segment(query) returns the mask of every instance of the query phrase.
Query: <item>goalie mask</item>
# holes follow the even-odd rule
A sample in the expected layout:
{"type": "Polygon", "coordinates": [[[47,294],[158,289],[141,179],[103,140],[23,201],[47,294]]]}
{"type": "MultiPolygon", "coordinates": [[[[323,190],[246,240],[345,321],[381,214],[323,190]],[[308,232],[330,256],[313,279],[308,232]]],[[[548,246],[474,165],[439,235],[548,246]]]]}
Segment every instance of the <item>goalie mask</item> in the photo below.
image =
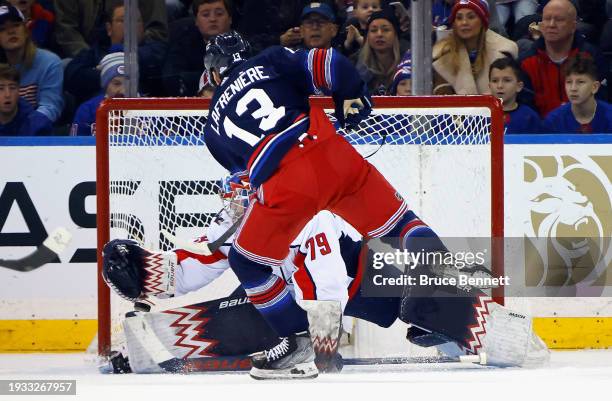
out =
{"type": "Polygon", "coordinates": [[[235,176],[229,176],[220,181],[220,194],[223,205],[223,209],[229,216],[231,221],[235,222],[241,219],[248,207],[251,200],[255,195],[255,193],[248,182],[243,182],[235,176]]]}
{"type": "Polygon", "coordinates": [[[103,249],[103,266],[102,275],[108,286],[120,296],[125,299],[134,302],[152,296],[159,298],[166,298],[174,296],[175,286],[175,271],[177,264],[177,258],[175,252],[153,252],[141,247],[134,240],[115,239],[106,244],[103,249]]]}

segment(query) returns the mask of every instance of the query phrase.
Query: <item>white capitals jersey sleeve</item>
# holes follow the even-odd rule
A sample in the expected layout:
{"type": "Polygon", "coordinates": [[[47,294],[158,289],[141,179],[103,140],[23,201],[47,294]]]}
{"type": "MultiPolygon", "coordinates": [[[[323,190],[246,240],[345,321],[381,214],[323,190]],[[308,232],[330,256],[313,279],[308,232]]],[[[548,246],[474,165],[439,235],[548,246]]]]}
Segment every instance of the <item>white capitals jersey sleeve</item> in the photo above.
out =
{"type": "MultiPolygon", "coordinates": [[[[235,236],[232,234],[219,249],[212,254],[207,256],[194,254],[185,250],[175,249],[174,251],[177,255],[179,263],[176,273],[176,283],[175,296],[180,296],[205,287],[222,275],[230,267],[227,256],[229,252],[235,236]]],[[[195,242],[203,242],[201,241],[213,242],[223,235],[234,224],[225,211],[222,211],[210,224],[206,231],[206,235],[202,237],[195,239],[195,242]]],[[[273,270],[274,274],[288,281],[294,269],[286,265],[280,268],[274,266],[273,270]]],[[[290,291],[292,291],[292,287],[290,282],[288,282],[290,291]]]]}
{"type": "MultiPolygon", "coordinates": [[[[179,296],[184,295],[189,292],[196,291],[206,286],[215,280],[230,267],[227,257],[233,237],[232,236],[216,251],[211,255],[207,256],[201,255],[196,255],[179,249],[175,251],[179,260],[179,266],[176,273],[176,284],[175,296],[179,296]]],[[[209,225],[205,236],[196,239],[195,242],[199,242],[204,241],[213,242],[227,231],[231,227],[232,222],[224,211],[209,225]]]]}

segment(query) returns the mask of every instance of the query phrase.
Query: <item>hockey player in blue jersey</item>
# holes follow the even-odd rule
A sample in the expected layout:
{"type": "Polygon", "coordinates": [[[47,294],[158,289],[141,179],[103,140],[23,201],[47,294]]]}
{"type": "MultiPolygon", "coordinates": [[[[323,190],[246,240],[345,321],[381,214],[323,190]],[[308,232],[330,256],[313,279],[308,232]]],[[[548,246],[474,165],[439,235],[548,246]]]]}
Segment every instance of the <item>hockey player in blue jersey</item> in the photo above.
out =
{"type": "MultiPolygon", "coordinates": [[[[207,47],[205,63],[211,82],[217,86],[210,108],[204,134],[206,144],[214,158],[231,173],[245,175],[257,190],[256,200],[252,201],[238,230],[228,257],[229,263],[245,290],[251,302],[280,337],[279,345],[253,356],[251,376],[258,379],[314,377],[318,374],[308,330],[306,312],[298,306],[281,278],[272,274],[272,268],[280,266],[287,255],[290,243],[311,218],[321,210],[326,209],[342,217],[366,238],[383,237],[395,238],[394,247],[410,250],[413,237],[428,237],[431,248],[426,251],[447,251],[436,234],[411,211],[405,201],[380,173],[359,154],[337,131],[321,109],[309,109],[308,96],[315,94],[333,95],[337,117],[341,127],[354,125],[371,113],[371,102],[365,85],[348,59],[331,49],[293,50],[281,47],[270,48],[248,60],[248,45],[238,33],[231,32],[213,37],[207,47]]],[[[479,304],[486,309],[482,299],[465,298],[452,304],[457,312],[472,314],[473,322],[477,320],[475,305],[479,304]]],[[[421,306],[409,302],[401,307],[409,321],[421,306]]],[[[470,340],[476,344],[481,339],[470,340]]],[[[432,321],[440,320],[432,315],[432,321]]]]}

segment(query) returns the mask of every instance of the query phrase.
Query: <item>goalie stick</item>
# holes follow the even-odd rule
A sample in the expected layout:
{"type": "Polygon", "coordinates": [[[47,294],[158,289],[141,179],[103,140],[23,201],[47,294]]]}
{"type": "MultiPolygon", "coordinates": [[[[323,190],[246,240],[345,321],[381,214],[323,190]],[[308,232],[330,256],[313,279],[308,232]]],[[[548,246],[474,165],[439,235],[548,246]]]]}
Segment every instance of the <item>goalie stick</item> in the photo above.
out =
{"type": "Polygon", "coordinates": [[[241,222],[240,218],[223,234],[216,240],[210,243],[204,242],[197,243],[183,240],[173,235],[165,230],[161,230],[161,233],[171,242],[176,246],[194,253],[207,256],[211,255],[220,248],[231,235],[235,233],[241,222]]]}
{"type": "MultiPolygon", "coordinates": [[[[182,374],[204,372],[210,373],[215,372],[246,372],[251,369],[250,355],[239,355],[237,356],[209,357],[186,359],[174,358],[157,362],[162,371],[169,373],[175,373],[182,374]]],[[[456,357],[440,356],[405,357],[342,358],[339,354],[334,362],[337,368],[332,373],[339,373],[344,366],[369,366],[402,365],[443,364],[455,363],[468,364],[475,364],[490,367],[496,366],[487,365],[486,352],[478,355],[468,355],[456,357]]],[[[132,373],[127,358],[117,351],[109,362],[99,367],[100,373],[132,373]]]]}
{"type": "Polygon", "coordinates": [[[36,269],[52,261],[61,253],[62,253],[71,241],[72,235],[64,227],[58,227],[52,232],[34,252],[20,259],[0,259],[0,266],[9,269],[21,272],[28,272],[36,269]]]}

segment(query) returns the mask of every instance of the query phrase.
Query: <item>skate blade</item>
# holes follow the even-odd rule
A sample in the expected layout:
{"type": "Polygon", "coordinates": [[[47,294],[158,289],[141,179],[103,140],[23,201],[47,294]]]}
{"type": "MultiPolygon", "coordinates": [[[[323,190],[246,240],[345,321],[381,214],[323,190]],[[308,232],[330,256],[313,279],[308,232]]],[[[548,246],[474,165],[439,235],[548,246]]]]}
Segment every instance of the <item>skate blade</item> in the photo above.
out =
{"type": "Polygon", "coordinates": [[[306,379],[313,379],[317,377],[319,372],[314,362],[306,362],[287,369],[260,369],[252,367],[250,371],[250,375],[253,379],[260,380],[283,380],[306,379]]]}

